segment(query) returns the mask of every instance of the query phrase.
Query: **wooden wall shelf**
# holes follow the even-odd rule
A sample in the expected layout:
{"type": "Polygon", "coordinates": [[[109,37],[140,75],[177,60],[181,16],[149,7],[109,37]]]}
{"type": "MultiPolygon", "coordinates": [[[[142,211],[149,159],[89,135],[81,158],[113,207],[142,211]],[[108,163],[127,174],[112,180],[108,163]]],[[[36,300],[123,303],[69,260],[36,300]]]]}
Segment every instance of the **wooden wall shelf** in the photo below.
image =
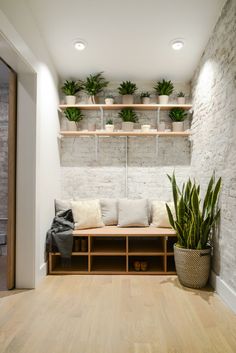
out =
{"type": "Polygon", "coordinates": [[[80,104],[70,105],[63,104],[59,105],[59,110],[63,110],[69,107],[76,107],[81,109],[82,110],[97,110],[101,109],[106,110],[119,110],[125,108],[132,108],[138,110],[159,110],[157,109],[164,110],[169,110],[173,108],[178,107],[188,110],[192,108],[192,104],[186,104],[182,105],[178,104],[168,104],[164,105],[160,104],[115,104],[111,105],[101,104],[80,104]]]}
{"type": "Polygon", "coordinates": [[[102,229],[92,230],[88,234],[88,230],[82,231],[75,231],[74,238],[74,248],[76,240],[84,239],[87,243],[88,251],[84,252],[76,251],[73,248],[71,266],[66,268],[61,266],[59,253],[49,253],[49,260],[48,273],[61,275],[70,274],[142,274],[156,274],[163,275],[176,274],[174,260],[173,245],[177,239],[174,231],[170,229],[146,229],[145,235],[145,227],[139,231],[138,228],[128,229],[125,235],[125,229],[117,230],[117,234],[113,226],[114,233],[109,235],[108,231],[102,229]],[[149,262],[147,271],[134,271],[134,260],[145,261],[149,262]]]}
{"type": "Polygon", "coordinates": [[[170,131],[170,132],[163,131],[163,132],[159,131],[141,132],[140,130],[136,131],[127,132],[123,131],[120,131],[108,132],[104,130],[100,130],[92,131],[83,130],[81,131],[62,131],[61,130],[60,135],[64,137],[70,137],[91,136],[150,136],[171,137],[187,137],[191,134],[189,130],[188,131],[178,132],[174,132],[170,131]]]}

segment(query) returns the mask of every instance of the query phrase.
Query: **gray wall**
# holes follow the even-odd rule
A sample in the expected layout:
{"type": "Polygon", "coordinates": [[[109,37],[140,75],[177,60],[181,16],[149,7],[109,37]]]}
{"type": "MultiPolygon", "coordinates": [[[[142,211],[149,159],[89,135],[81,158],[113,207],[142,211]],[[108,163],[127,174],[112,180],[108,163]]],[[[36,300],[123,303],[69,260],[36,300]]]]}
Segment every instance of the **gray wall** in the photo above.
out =
{"type": "Polygon", "coordinates": [[[236,290],[236,199],[236,80],[236,41],[235,37],[236,29],[236,0],[229,0],[225,7],[202,57],[193,79],[192,86],[194,115],[192,127],[193,131],[193,147],[191,169],[194,176],[205,186],[214,170],[217,177],[222,176],[223,180],[223,187],[221,195],[221,207],[222,211],[220,229],[220,235],[215,238],[214,250],[213,269],[232,289],[236,290]]]}

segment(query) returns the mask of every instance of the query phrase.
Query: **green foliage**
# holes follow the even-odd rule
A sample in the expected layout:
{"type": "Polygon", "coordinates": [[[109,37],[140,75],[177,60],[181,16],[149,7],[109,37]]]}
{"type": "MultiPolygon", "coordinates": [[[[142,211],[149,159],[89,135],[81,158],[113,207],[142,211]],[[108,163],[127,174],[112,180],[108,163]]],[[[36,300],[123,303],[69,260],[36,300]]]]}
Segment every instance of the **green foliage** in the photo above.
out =
{"type": "Polygon", "coordinates": [[[200,195],[200,186],[194,181],[193,183],[190,179],[182,185],[182,190],[179,189],[176,182],[175,174],[173,173],[172,177],[168,175],[168,177],[172,185],[172,190],[175,209],[175,216],[171,211],[167,203],[166,206],[171,226],[175,229],[178,241],[177,245],[184,248],[191,249],[206,249],[210,242],[210,238],[212,229],[218,219],[220,214],[220,210],[218,207],[218,198],[221,187],[221,179],[220,177],[216,183],[214,175],[210,179],[206,193],[203,202],[201,202],[200,195]]]}
{"type": "Polygon", "coordinates": [[[170,110],[169,115],[169,116],[173,122],[181,122],[185,120],[187,116],[187,114],[183,108],[177,108],[179,107],[175,108],[174,108],[170,110]]]}
{"type": "Polygon", "coordinates": [[[157,92],[158,95],[166,95],[168,96],[172,94],[174,89],[173,83],[170,81],[166,81],[164,78],[162,81],[158,81],[154,87],[154,88],[157,92]]]}
{"type": "Polygon", "coordinates": [[[130,95],[134,94],[137,89],[137,88],[136,84],[131,82],[132,81],[123,81],[118,88],[119,94],[122,95],[130,95]]]}
{"type": "Polygon", "coordinates": [[[135,112],[132,108],[123,108],[119,113],[119,117],[125,122],[134,122],[134,123],[138,122],[138,118],[136,113],[135,112]]]}
{"type": "Polygon", "coordinates": [[[94,96],[101,92],[103,89],[104,88],[108,86],[109,81],[106,81],[102,74],[103,74],[103,72],[99,72],[99,73],[93,75],[89,75],[86,79],[84,83],[84,89],[86,93],[90,96],[94,96]]]}
{"type": "Polygon", "coordinates": [[[114,96],[112,94],[108,94],[107,93],[106,98],[113,99],[114,99],[114,96]]]}
{"type": "Polygon", "coordinates": [[[143,98],[148,97],[149,98],[151,94],[149,93],[151,92],[143,92],[140,94],[140,98],[143,98]]]}
{"type": "Polygon", "coordinates": [[[177,96],[178,97],[185,97],[185,95],[182,91],[178,93],[177,96]]]}
{"type": "Polygon", "coordinates": [[[84,116],[79,108],[73,107],[68,107],[70,108],[66,108],[64,112],[66,118],[70,121],[78,122],[82,120],[84,117],[84,116]]]}
{"type": "Polygon", "coordinates": [[[106,123],[108,125],[113,125],[113,120],[112,119],[108,119],[106,123]]]}
{"type": "Polygon", "coordinates": [[[61,88],[63,93],[66,95],[70,95],[74,96],[77,93],[83,89],[84,85],[83,81],[79,80],[80,81],[66,80],[61,88]]]}

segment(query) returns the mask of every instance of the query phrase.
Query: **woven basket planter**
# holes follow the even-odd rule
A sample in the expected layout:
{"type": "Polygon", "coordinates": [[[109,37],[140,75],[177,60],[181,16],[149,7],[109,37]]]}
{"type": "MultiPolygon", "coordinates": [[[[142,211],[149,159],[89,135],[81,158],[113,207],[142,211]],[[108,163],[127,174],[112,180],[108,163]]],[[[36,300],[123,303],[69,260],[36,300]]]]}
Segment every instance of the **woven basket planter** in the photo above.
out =
{"type": "Polygon", "coordinates": [[[180,283],[187,287],[194,288],[202,288],[206,286],[209,277],[210,269],[211,252],[211,248],[206,249],[202,250],[196,250],[181,248],[174,245],[174,255],[177,274],[179,278],[180,283]]]}

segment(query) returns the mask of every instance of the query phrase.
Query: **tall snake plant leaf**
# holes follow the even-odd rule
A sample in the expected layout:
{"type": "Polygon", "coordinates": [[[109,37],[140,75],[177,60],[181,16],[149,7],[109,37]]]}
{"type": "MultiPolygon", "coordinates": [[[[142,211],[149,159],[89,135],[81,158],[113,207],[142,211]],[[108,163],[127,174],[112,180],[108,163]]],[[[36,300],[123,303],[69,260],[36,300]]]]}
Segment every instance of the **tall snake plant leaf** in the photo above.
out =
{"type": "Polygon", "coordinates": [[[212,189],[214,182],[214,175],[213,175],[210,180],[207,190],[203,205],[203,216],[204,218],[205,214],[208,204],[212,190],[212,189]]]}

